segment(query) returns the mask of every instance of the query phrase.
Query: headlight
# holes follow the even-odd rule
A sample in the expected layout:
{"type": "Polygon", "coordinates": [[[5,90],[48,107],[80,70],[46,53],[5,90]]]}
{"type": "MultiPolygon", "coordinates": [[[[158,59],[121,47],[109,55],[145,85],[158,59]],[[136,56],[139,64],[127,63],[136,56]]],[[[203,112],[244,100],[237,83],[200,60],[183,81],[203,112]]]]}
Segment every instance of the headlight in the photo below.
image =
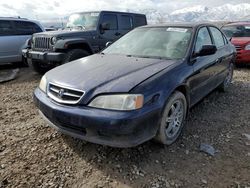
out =
{"type": "Polygon", "coordinates": [[[45,76],[43,76],[40,82],[39,87],[42,91],[46,93],[47,87],[47,81],[45,76]]]}
{"type": "Polygon", "coordinates": [[[120,110],[125,110],[123,111],[129,110],[133,110],[141,108],[143,105],[144,98],[143,95],[139,94],[117,94],[115,95],[105,95],[94,98],[89,105],[91,107],[101,108],[105,109],[120,110]]]}
{"type": "Polygon", "coordinates": [[[53,45],[57,42],[57,38],[56,37],[52,37],[51,42],[52,46],[53,45]]]}
{"type": "Polygon", "coordinates": [[[250,50],[250,44],[249,44],[245,46],[245,50],[250,50]]]}

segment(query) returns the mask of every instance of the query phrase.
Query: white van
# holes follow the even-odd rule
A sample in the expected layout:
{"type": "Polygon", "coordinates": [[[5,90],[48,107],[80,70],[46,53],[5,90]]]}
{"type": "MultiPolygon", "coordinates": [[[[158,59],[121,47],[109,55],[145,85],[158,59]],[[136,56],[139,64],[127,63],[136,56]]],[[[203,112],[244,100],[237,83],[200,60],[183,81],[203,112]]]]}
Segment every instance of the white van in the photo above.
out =
{"type": "Polygon", "coordinates": [[[37,22],[21,18],[14,18],[0,17],[0,65],[3,64],[11,63],[16,62],[21,62],[22,60],[22,49],[25,48],[27,39],[31,38],[32,34],[34,33],[43,32],[45,31],[43,27],[37,22]]]}

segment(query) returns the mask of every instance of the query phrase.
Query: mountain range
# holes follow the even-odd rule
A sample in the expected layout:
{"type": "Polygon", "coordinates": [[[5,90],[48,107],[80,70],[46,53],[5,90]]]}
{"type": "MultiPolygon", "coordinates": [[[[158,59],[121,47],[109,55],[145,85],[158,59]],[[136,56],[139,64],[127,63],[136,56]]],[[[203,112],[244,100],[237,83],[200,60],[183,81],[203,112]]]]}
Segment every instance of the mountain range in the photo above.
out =
{"type": "MultiPolygon", "coordinates": [[[[170,22],[180,22],[215,21],[250,21],[250,3],[243,3],[235,5],[231,4],[226,4],[221,6],[215,7],[211,7],[199,5],[194,6],[176,10],[171,13],[157,10],[153,8],[149,9],[143,9],[136,11],[137,12],[146,14],[149,24],[161,23],[170,22]]],[[[48,27],[52,25],[56,27],[59,26],[59,28],[62,24],[66,25],[65,24],[67,16],[62,18],[58,18],[44,22],[42,23],[48,27]]],[[[135,12],[134,10],[130,9],[126,9],[126,11],[131,12],[135,12]]]]}
{"type": "Polygon", "coordinates": [[[147,9],[141,10],[139,11],[145,14],[146,14],[148,19],[150,23],[154,23],[174,21],[183,22],[204,21],[250,21],[250,3],[244,3],[235,5],[230,4],[226,4],[221,6],[215,7],[210,7],[206,6],[198,5],[177,10],[170,13],[159,12],[158,10],[152,9],[147,9]]]}

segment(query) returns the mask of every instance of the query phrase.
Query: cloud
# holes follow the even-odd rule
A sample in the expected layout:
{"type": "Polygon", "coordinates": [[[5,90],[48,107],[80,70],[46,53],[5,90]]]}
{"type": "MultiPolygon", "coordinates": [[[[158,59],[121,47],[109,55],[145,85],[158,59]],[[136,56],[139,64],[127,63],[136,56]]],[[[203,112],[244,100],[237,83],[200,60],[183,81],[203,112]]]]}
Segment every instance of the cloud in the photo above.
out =
{"type": "Polygon", "coordinates": [[[162,14],[169,14],[174,11],[180,9],[197,5],[202,5],[212,7],[218,6],[222,5],[226,3],[234,4],[243,3],[249,3],[249,0],[211,0],[207,1],[199,0],[174,0],[176,1],[168,0],[59,0],[9,0],[8,1],[0,2],[0,16],[18,16],[25,17],[31,19],[47,20],[52,18],[63,17],[72,13],[73,12],[85,11],[100,10],[111,10],[126,11],[128,10],[136,12],[140,12],[143,10],[156,10],[162,14]]]}

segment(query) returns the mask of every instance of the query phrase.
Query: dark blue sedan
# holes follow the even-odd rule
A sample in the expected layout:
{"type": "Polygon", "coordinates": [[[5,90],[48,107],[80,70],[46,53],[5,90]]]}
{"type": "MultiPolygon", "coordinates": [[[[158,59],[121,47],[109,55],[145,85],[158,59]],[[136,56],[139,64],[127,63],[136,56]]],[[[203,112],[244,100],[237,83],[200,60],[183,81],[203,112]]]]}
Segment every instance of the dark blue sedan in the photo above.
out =
{"type": "Polygon", "coordinates": [[[163,144],[170,145],[178,138],[183,128],[188,110],[214,89],[218,88],[223,91],[227,89],[232,79],[235,56],[235,49],[218,28],[209,24],[169,24],[171,25],[145,26],[133,30],[100,53],[74,61],[56,68],[46,73],[43,77],[38,88],[34,91],[34,100],[42,115],[52,127],[64,133],[90,142],[117,147],[133,147],[153,138],[163,144]]]}

